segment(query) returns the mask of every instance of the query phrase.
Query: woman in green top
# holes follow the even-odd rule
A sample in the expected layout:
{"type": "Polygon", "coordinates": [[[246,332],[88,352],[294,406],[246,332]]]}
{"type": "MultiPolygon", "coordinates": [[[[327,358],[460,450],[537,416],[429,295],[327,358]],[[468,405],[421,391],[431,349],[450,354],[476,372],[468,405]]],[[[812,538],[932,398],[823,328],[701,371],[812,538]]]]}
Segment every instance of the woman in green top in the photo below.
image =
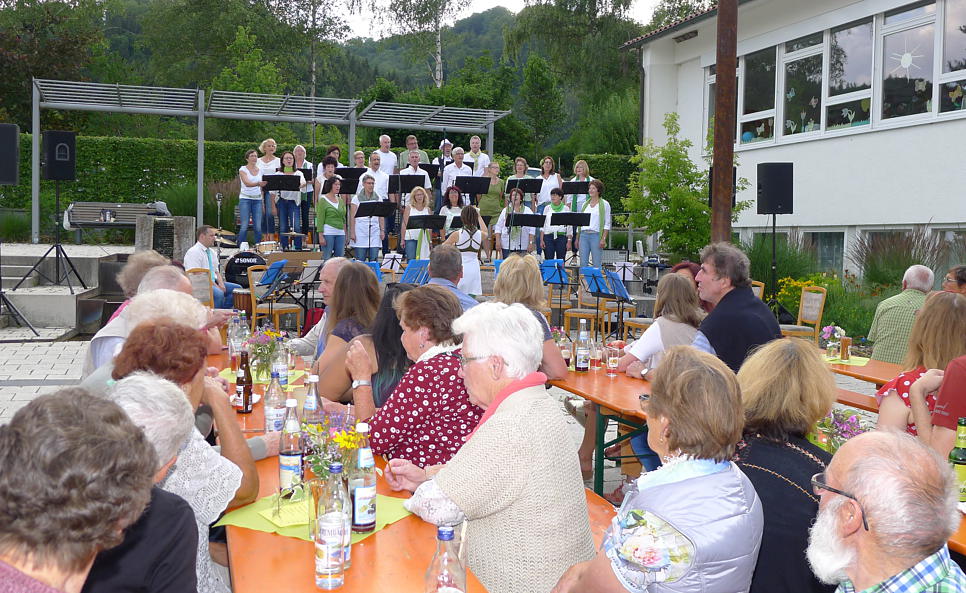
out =
{"type": "Polygon", "coordinates": [[[338,176],[326,181],[323,187],[323,193],[319,198],[316,204],[316,226],[317,232],[321,233],[320,242],[324,260],[334,256],[339,257],[344,256],[345,240],[345,231],[347,207],[344,196],[340,195],[341,181],[338,176]]]}
{"type": "Polygon", "coordinates": [[[490,222],[487,228],[489,234],[486,241],[483,249],[484,253],[484,259],[489,259],[491,251],[491,243],[489,239],[492,235],[492,229],[500,213],[506,204],[506,199],[503,191],[504,187],[504,182],[499,178],[500,170],[500,164],[494,160],[488,166],[483,175],[490,178],[490,184],[487,192],[479,197],[478,208],[481,216],[488,217],[490,222]]]}

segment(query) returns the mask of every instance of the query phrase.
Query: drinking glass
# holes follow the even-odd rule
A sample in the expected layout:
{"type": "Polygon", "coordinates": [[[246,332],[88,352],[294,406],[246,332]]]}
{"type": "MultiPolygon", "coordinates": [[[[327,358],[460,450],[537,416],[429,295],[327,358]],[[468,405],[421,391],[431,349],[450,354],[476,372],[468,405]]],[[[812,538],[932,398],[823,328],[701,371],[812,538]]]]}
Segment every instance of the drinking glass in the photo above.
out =
{"type": "Polygon", "coordinates": [[[621,354],[619,348],[609,346],[605,348],[606,374],[609,377],[617,377],[617,370],[621,354]]]}
{"type": "Polygon", "coordinates": [[[599,370],[601,367],[601,360],[603,355],[600,343],[594,340],[590,340],[590,356],[589,366],[591,370],[599,370]]]}

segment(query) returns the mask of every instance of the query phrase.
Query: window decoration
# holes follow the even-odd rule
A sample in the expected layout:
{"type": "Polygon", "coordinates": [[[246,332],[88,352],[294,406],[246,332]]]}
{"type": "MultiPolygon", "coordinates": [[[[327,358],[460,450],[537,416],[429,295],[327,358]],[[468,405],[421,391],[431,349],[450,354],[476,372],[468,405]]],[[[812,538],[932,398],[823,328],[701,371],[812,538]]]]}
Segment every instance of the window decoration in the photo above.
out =
{"type": "Polygon", "coordinates": [[[928,112],[932,110],[934,28],[934,24],[927,24],[883,36],[883,61],[882,118],[886,119],[928,112]]]}

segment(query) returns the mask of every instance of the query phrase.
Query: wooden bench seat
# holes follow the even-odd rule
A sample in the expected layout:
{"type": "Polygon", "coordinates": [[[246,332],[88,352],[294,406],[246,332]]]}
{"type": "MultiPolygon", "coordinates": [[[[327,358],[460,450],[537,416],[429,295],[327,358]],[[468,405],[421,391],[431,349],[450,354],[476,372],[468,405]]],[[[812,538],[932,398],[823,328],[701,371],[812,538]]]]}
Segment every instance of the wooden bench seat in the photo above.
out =
{"type": "Polygon", "coordinates": [[[67,211],[69,224],[71,228],[76,230],[75,242],[80,243],[82,239],[81,234],[83,228],[136,228],[136,218],[141,215],[158,215],[154,204],[138,203],[92,202],[73,202],[67,211]],[[114,211],[114,222],[107,222],[100,220],[103,209],[114,211]]]}

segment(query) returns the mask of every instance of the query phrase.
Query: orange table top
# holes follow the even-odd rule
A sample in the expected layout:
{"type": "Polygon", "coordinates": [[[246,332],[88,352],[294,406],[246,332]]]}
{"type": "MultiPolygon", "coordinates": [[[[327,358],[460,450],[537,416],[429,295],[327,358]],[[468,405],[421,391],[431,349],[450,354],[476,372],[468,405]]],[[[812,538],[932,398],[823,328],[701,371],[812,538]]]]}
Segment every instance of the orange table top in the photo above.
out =
{"type": "Polygon", "coordinates": [[[642,420],[646,420],[646,415],[642,409],[639,397],[642,394],[650,394],[650,383],[642,379],[636,379],[629,377],[622,373],[614,377],[608,377],[604,369],[581,372],[570,371],[564,379],[551,381],[552,385],[556,386],[621,414],[642,420]]]}
{"type": "Polygon", "coordinates": [[[829,364],[831,370],[835,373],[873,383],[879,386],[883,385],[897,376],[903,370],[900,365],[876,360],[869,360],[867,364],[861,366],[840,364],[829,364]]]}

